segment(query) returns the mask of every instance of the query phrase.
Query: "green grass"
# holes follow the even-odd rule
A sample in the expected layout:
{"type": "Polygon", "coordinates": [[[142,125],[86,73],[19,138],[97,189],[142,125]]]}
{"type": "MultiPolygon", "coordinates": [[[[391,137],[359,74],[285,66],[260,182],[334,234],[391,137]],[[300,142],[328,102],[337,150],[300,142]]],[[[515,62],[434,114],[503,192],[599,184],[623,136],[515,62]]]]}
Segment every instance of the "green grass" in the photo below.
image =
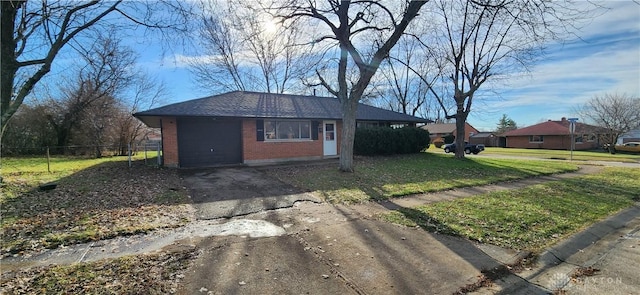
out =
{"type": "MultiPolygon", "coordinates": [[[[7,199],[13,198],[19,193],[32,189],[41,184],[57,181],[79,171],[105,163],[122,162],[125,167],[129,157],[123,156],[114,156],[110,157],[94,158],[67,156],[51,156],[48,164],[46,156],[23,156],[19,157],[2,157],[0,164],[0,175],[2,175],[4,184],[3,193],[0,197],[0,202],[7,199]]],[[[148,152],[147,157],[155,156],[147,161],[151,165],[156,164],[155,152],[148,152]]],[[[140,152],[132,157],[132,161],[144,160],[144,153],[140,152]]],[[[89,190],[90,186],[85,189],[89,190]]]]}
{"type": "Polygon", "coordinates": [[[378,200],[413,194],[446,190],[455,188],[473,186],[577,170],[577,165],[568,162],[503,159],[497,159],[474,157],[463,159],[456,159],[449,155],[444,155],[429,153],[422,153],[412,155],[385,157],[375,157],[357,158],[355,167],[356,173],[343,173],[331,166],[322,166],[305,169],[299,168],[294,171],[290,169],[273,169],[273,174],[282,180],[304,189],[317,192],[330,202],[347,204],[367,201],[372,199],[378,200]]]}
{"type": "Polygon", "coordinates": [[[142,164],[144,155],[138,154],[131,168],[128,168],[127,157],[106,157],[98,159],[92,159],[72,157],[52,157],[51,161],[52,173],[47,172],[46,159],[29,157],[4,158],[2,170],[3,181],[0,199],[0,227],[3,238],[0,242],[0,255],[4,255],[91,241],[146,232],[159,228],[176,227],[185,224],[192,218],[189,208],[186,204],[190,202],[175,170],[158,168],[142,164]],[[55,181],[59,184],[56,189],[48,191],[38,191],[38,184],[55,181]]]}
{"type": "MultiPolygon", "coordinates": [[[[128,156],[113,156],[98,158],[93,158],[69,156],[51,156],[49,162],[49,168],[52,173],[70,173],[103,163],[108,162],[128,161],[128,156]]],[[[46,156],[21,156],[19,157],[2,157],[0,167],[3,175],[45,173],[49,173],[46,156]]],[[[144,160],[144,152],[140,152],[131,157],[133,161],[140,160],[144,160]]],[[[155,157],[158,152],[147,152],[147,158],[153,158],[151,164],[155,164],[155,157]]]]}
{"type": "Polygon", "coordinates": [[[430,231],[462,236],[481,242],[516,249],[525,249],[537,252],[570,235],[640,200],[640,169],[616,168],[607,168],[601,173],[537,185],[521,189],[489,193],[472,197],[437,203],[411,208],[406,208],[384,216],[385,220],[409,226],[420,226],[430,231]]]}
{"type": "Polygon", "coordinates": [[[17,271],[12,271],[12,274],[0,278],[0,293],[13,294],[164,294],[175,293],[186,269],[197,253],[191,248],[173,250],[172,251],[102,260],[86,263],[79,263],[68,265],[53,265],[42,267],[35,267],[17,271]]]}
{"type": "MultiPolygon", "coordinates": [[[[560,159],[569,160],[571,157],[571,152],[564,150],[527,149],[509,148],[487,147],[482,153],[482,155],[503,155],[508,156],[531,157],[546,159],[560,159]]],[[[573,151],[573,160],[578,161],[604,161],[627,162],[640,162],[640,154],[622,153],[611,154],[602,150],[595,150],[593,151],[573,151]]],[[[434,152],[442,149],[436,149],[434,148],[429,150],[434,152]]]]}

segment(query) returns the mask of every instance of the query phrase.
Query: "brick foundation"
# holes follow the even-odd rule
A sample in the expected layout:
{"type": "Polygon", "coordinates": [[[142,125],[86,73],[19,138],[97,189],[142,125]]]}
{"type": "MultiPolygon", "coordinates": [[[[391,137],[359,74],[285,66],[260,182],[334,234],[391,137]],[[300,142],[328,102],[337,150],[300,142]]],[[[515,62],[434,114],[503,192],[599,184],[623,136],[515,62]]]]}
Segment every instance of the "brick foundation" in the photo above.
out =
{"type": "Polygon", "coordinates": [[[178,167],[179,163],[178,153],[177,130],[177,121],[175,117],[165,117],[161,119],[162,139],[163,161],[163,166],[172,167],[178,167]]]}

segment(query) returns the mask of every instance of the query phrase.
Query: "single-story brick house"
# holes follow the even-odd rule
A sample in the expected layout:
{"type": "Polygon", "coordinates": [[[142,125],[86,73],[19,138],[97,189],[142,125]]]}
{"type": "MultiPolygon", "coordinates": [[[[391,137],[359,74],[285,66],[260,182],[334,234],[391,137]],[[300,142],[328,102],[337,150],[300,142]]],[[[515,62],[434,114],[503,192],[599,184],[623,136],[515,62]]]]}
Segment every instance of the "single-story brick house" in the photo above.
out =
{"type": "MultiPolygon", "coordinates": [[[[339,153],[342,123],[340,103],[336,98],[236,91],[168,105],[134,114],[140,120],[150,127],[161,128],[163,164],[170,167],[202,167],[229,164],[256,164],[300,160],[309,160],[336,157],[339,153]]],[[[358,127],[379,126],[414,126],[418,123],[427,123],[429,120],[366,105],[360,103],[356,117],[358,127]]]]}
{"type": "Polygon", "coordinates": [[[629,142],[640,142],[640,127],[639,129],[635,129],[628,132],[624,134],[622,134],[618,140],[618,143],[622,143],[623,144],[629,142]]]}
{"type": "MultiPolygon", "coordinates": [[[[559,121],[548,120],[549,121],[530,126],[509,131],[501,135],[506,138],[506,147],[511,148],[535,148],[540,149],[571,150],[571,143],[570,122],[564,117],[559,121]]],[[[575,141],[574,150],[584,150],[595,149],[601,147],[600,141],[600,137],[603,133],[602,128],[582,123],[576,122],[574,135],[575,141]]]]}
{"type": "MultiPolygon", "coordinates": [[[[456,135],[456,123],[436,123],[434,124],[427,124],[421,127],[422,128],[429,131],[432,142],[439,138],[443,138],[448,135],[456,135]]],[[[469,143],[470,136],[479,132],[478,130],[468,123],[465,122],[465,141],[469,143]]]]}

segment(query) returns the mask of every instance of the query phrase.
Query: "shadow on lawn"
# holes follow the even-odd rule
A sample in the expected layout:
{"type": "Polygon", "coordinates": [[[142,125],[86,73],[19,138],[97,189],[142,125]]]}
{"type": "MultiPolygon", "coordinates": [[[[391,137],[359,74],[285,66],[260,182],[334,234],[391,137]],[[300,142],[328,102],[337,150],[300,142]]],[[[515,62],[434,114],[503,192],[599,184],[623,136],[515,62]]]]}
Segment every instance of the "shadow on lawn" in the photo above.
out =
{"type": "Polygon", "coordinates": [[[52,190],[42,191],[36,186],[29,190],[16,191],[15,197],[3,201],[1,212],[3,217],[2,227],[3,235],[1,253],[12,253],[41,248],[54,248],[62,244],[72,244],[149,231],[156,228],[180,226],[190,218],[187,206],[175,206],[191,202],[175,170],[163,169],[144,165],[144,161],[135,161],[130,169],[126,161],[106,162],[83,169],[57,180],[57,187],[52,190]]]}
{"type": "Polygon", "coordinates": [[[175,171],[147,166],[141,161],[135,161],[130,169],[125,162],[105,162],[79,171],[55,181],[58,185],[54,190],[40,190],[37,185],[27,192],[18,193],[16,197],[9,200],[4,204],[3,213],[16,217],[30,217],[62,209],[91,211],[96,210],[103,210],[150,205],[166,205],[188,203],[185,192],[175,171]]]}
{"type": "Polygon", "coordinates": [[[301,166],[284,170],[276,168],[271,172],[283,181],[311,191],[318,191],[325,195],[326,199],[333,202],[346,203],[370,200],[384,200],[394,197],[488,184],[576,170],[575,165],[560,162],[521,160],[477,158],[471,157],[463,159],[456,159],[449,155],[443,155],[428,153],[381,157],[356,157],[355,173],[342,173],[335,167],[329,166],[308,168],[301,166]],[[339,195],[345,193],[360,195],[349,200],[340,199],[339,195]]]}
{"type": "MultiPolygon", "coordinates": [[[[521,268],[527,255],[506,264],[496,260],[475,245],[476,241],[467,238],[460,232],[448,226],[439,220],[422,211],[411,208],[400,206],[391,202],[381,202],[380,204],[393,212],[397,212],[403,217],[411,221],[427,232],[426,234],[439,242],[449,253],[437,252],[436,256],[442,256],[452,260],[461,260],[466,262],[480,272],[476,281],[461,285],[457,291],[452,294],[465,294],[476,291],[481,288],[495,285],[499,285],[502,290],[499,294],[508,294],[513,291],[509,288],[524,288],[519,291],[535,294],[543,294],[547,293],[545,290],[533,284],[524,286],[512,285],[506,281],[500,280],[502,278],[521,268]]],[[[444,280],[449,280],[453,278],[445,277],[444,280]]],[[[438,251],[434,246],[433,251],[438,251]]]]}

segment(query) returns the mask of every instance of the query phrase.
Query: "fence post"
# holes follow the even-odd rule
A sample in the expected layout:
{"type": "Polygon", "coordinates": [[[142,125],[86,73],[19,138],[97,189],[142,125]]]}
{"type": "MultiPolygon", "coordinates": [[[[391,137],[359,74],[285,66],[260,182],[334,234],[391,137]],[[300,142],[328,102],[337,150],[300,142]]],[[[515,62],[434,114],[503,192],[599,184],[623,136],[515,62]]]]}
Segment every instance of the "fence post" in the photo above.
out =
{"type": "Polygon", "coordinates": [[[161,142],[157,142],[156,147],[157,145],[157,166],[159,167],[161,166],[160,149],[161,142]]]}
{"type": "Polygon", "coordinates": [[[132,154],[131,147],[131,143],[128,143],[128,164],[130,169],[132,165],[132,158],[131,160],[132,155],[130,154],[132,154]]]}
{"type": "Polygon", "coordinates": [[[48,146],[47,145],[46,150],[47,166],[48,172],[51,173],[50,166],[50,151],[48,146]]]}

